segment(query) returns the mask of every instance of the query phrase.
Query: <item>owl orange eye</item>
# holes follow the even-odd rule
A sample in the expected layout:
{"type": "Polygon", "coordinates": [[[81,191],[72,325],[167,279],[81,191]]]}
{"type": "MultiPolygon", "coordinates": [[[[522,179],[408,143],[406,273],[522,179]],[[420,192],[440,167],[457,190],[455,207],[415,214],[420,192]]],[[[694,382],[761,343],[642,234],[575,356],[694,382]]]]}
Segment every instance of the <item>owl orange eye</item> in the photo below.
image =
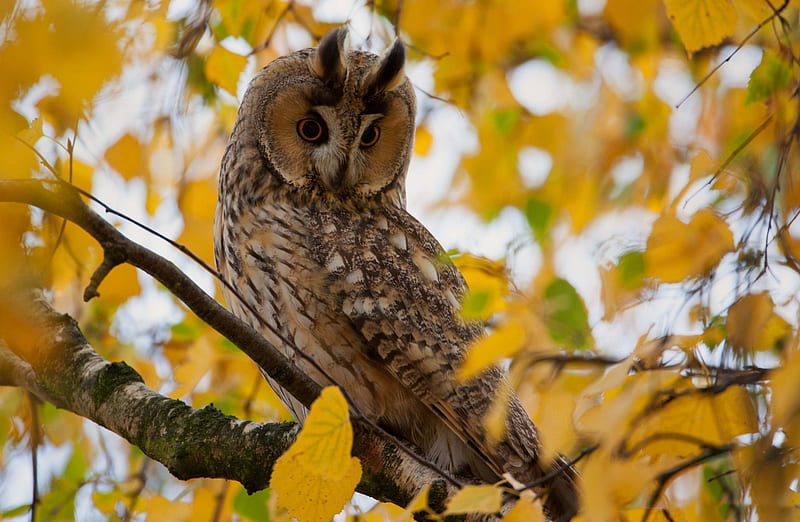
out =
{"type": "Polygon", "coordinates": [[[310,118],[303,118],[297,124],[297,134],[304,140],[313,143],[323,140],[326,134],[324,125],[316,119],[310,118]]]}
{"type": "Polygon", "coordinates": [[[361,137],[360,145],[363,147],[371,147],[377,143],[380,137],[380,128],[375,125],[370,125],[363,133],[361,137]]]}

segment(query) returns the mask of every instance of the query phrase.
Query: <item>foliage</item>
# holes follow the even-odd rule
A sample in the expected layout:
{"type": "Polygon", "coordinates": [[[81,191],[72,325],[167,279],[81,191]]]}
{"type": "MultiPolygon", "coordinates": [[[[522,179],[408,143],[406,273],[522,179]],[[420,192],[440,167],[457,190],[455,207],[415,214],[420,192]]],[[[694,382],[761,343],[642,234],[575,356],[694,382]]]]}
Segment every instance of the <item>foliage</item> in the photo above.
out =
{"type": "MultiPolygon", "coordinates": [[[[457,163],[446,197],[423,211],[433,225],[441,209],[472,217],[468,250],[484,230],[506,230],[500,249],[452,254],[471,285],[464,313],[490,322],[492,332],[472,350],[460,375],[467,379],[487,365],[510,358],[511,381],[541,432],[545,455],[577,456],[586,520],[785,520],[796,517],[798,413],[800,251],[798,153],[798,4],[750,0],[462,1],[378,0],[330,14],[323,2],[216,0],[181,8],[166,2],[14,2],[0,1],[0,155],[0,178],[61,177],[210,261],[216,171],[245,81],[256,68],[297,47],[313,44],[327,29],[349,20],[353,44],[381,51],[397,33],[408,45],[420,116],[411,181],[446,171],[447,156],[457,163]],[[442,129],[441,121],[459,122],[465,129],[442,129]],[[452,139],[468,135],[476,147],[452,139]]],[[[258,420],[289,419],[252,362],[143,275],[123,264],[100,284],[100,297],[84,305],[81,294],[104,251],[78,227],[16,204],[0,206],[0,267],[9,279],[32,268],[58,308],[75,316],[97,351],[135,367],[150,387],[199,407],[210,403],[236,417],[258,420]]],[[[1,492],[9,492],[31,446],[66,457],[40,469],[39,518],[69,519],[82,509],[124,519],[156,513],[174,520],[281,517],[280,505],[294,512],[280,490],[324,487],[295,473],[313,467],[327,481],[326,465],[339,475],[321,519],[338,510],[355,488],[357,460],[350,460],[345,402],[327,404],[342,443],[312,459],[294,448],[278,462],[272,494],[248,497],[241,487],[213,480],[178,483],[134,448],[50,405],[32,405],[18,389],[0,388],[1,492]]],[[[116,214],[107,218],[135,239],[166,254],[210,291],[217,292],[213,279],[185,257],[116,214]]],[[[499,501],[499,489],[485,486],[463,490],[450,504],[448,512],[493,511],[499,501]]],[[[427,509],[426,494],[405,509],[382,502],[358,516],[366,520],[409,520],[411,512],[427,509]]],[[[525,495],[506,519],[531,521],[541,514],[538,501],[525,495]]],[[[0,333],[20,329],[11,303],[0,300],[0,333]]],[[[3,517],[26,513],[30,497],[0,505],[3,517]]],[[[297,446],[324,437],[309,423],[297,446]]],[[[444,246],[463,248],[463,239],[443,231],[444,246]]]]}

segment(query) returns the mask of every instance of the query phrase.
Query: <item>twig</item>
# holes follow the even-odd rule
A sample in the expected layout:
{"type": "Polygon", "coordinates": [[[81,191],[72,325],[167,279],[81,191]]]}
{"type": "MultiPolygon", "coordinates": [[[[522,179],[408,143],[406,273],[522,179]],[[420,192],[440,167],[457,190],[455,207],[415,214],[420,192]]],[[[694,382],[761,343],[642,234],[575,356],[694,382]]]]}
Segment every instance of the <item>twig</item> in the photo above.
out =
{"type": "Polygon", "coordinates": [[[656,503],[669,482],[677,475],[690,468],[719,456],[730,452],[734,448],[734,444],[729,444],[707,449],[702,453],[659,474],[657,479],[658,483],[655,490],[648,501],[647,508],[643,517],[642,522],[646,522],[656,503]]]}
{"type": "Polygon", "coordinates": [[[550,472],[525,485],[525,489],[528,489],[543,485],[545,484],[560,474],[563,473],[571,468],[578,462],[588,455],[592,453],[599,448],[598,443],[581,451],[577,456],[570,460],[564,460],[550,472]]]}
{"type": "Polygon", "coordinates": [[[747,138],[732,151],[715,171],[711,175],[708,181],[698,188],[694,193],[687,197],[684,203],[684,208],[688,205],[689,201],[699,194],[702,190],[711,185],[735,158],[743,150],[764,130],[770,122],[773,115],[769,114],[765,119],[754,131],[749,134],[747,138]]]}
{"type": "Polygon", "coordinates": [[[248,55],[252,55],[265,49],[270,45],[271,41],[279,26],[289,11],[293,10],[294,4],[294,0],[290,0],[276,18],[270,31],[262,44],[253,49],[248,55]]]}
{"type": "Polygon", "coordinates": [[[135,514],[135,508],[146,486],[147,474],[147,470],[150,460],[148,459],[142,459],[142,464],[139,469],[133,477],[137,480],[137,485],[129,495],[130,500],[129,504],[125,509],[122,519],[123,522],[129,522],[135,514]]]}
{"type": "MultiPolygon", "coordinates": [[[[629,458],[649,444],[660,441],[667,440],[674,440],[696,445],[700,448],[706,449],[714,447],[714,445],[700,438],[682,433],[656,433],[644,438],[635,444],[629,450],[623,447],[618,450],[620,456],[624,458],[629,458]]],[[[625,444],[626,440],[621,443],[625,444]]]]}
{"type": "Polygon", "coordinates": [[[30,439],[31,451],[32,481],[32,496],[30,513],[30,517],[31,522],[35,522],[37,519],[36,515],[38,506],[40,502],[39,496],[38,473],[38,448],[40,444],[40,439],[38,407],[37,400],[31,391],[27,393],[31,412],[31,441],[30,439]]]}
{"type": "Polygon", "coordinates": [[[784,0],[783,4],[778,8],[773,10],[773,14],[768,17],[758,24],[723,61],[718,64],[710,71],[697,83],[695,85],[693,89],[681,99],[675,107],[677,109],[703,85],[724,65],[731,60],[734,55],[738,53],[749,40],[763,27],[782,12],[789,5],[789,0],[784,0]]]}
{"type": "Polygon", "coordinates": [[[125,249],[115,245],[109,245],[103,249],[104,258],[102,262],[93,273],[87,286],[84,291],[83,298],[85,303],[100,295],[97,289],[102,281],[106,278],[113,268],[125,262],[127,258],[125,249]]]}

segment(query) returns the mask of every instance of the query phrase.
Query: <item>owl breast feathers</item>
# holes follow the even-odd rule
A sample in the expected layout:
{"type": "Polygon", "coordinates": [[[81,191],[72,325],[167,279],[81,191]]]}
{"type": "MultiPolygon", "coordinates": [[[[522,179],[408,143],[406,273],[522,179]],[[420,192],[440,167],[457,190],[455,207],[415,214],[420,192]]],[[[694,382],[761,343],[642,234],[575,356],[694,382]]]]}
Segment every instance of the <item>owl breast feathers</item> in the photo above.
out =
{"type": "MultiPolygon", "coordinates": [[[[215,225],[215,259],[221,273],[239,293],[224,295],[235,314],[255,327],[305,373],[322,386],[334,384],[347,390],[355,407],[393,433],[415,444],[431,461],[452,472],[466,472],[493,483],[506,472],[526,484],[552,471],[538,461],[539,446],[536,430],[499,369],[494,368],[463,384],[454,377],[468,347],[484,333],[481,325],[463,320],[458,309],[467,285],[433,236],[405,210],[404,183],[413,143],[415,106],[414,91],[404,73],[405,50],[398,40],[382,58],[367,52],[345,50],[345,30],[335,30],[323,39],[318,48],[298,51],[273,61],[256,74],[246,93],[222,161],[215,225]],[[500,441],[489,438],[482,418],[497,400],[507,400],[506,431],[500,441]]],[[[575,512],[577,503],[570,471],[557,474],[546,494],[546,509],[550,518],[569,519],[575,512]]],[[[297,419],[303,421],[307,409],[268,377],[268,381],[297,419]]]]}

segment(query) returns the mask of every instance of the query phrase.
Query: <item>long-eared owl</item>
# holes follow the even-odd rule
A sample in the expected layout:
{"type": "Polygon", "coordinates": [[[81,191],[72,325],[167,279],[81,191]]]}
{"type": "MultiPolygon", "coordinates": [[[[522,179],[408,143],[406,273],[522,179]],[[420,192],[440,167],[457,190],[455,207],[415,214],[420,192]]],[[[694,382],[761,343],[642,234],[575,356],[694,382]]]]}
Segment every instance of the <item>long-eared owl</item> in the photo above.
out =
{"type": "MultiPolygon", "coordinates": [[[[448,471],[468,473],[492,483],[506,473],[526,484],[552,471],[540,463],[537,431],[515,395],[507,390],[504,373],[495,367],[462,384],[454,377],[468,347],[483,335],[483,325],[463,320],[459,308],[467,288],[463,278],[434,237],[405,210],[405,177],[412,151],[415,111],[414,90],[404,73],[405,51],[399,40],[382,56],[346,49],[344,29],[330,32],[316,48],[301,50],[275,60],[256,73],[247,90],[222,161],[215,224],[215,260],[222,275],[258,314],[256,318],[237,296],[227,291],[225,297],[234,313],[260,331],[296,365],[321,386],[334,384],[346,389],[358,409],[390,431],[414,444],[426,457],[448,471]],[[499,442],[488,435],[483,418],[496,399],[508,401],[505,434],[499,442]]],[[[555,475],[544,503],[550,518],[568,519],[575,513],[577,502],[570,470],[555,475]]],[[[301,423],[307,409],[272,380],[270,384],[301,423]]]]}

